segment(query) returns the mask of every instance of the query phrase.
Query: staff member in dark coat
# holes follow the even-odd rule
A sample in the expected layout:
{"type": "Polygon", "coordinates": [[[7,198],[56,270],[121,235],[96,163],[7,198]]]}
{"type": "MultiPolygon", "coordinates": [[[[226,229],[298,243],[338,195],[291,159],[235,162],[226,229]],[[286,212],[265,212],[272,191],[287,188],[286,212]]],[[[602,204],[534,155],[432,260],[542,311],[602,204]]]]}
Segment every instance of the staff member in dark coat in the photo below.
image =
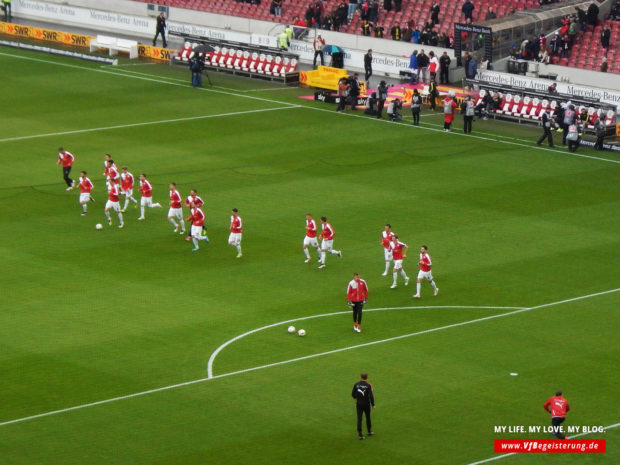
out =
{"type": "Polygon", "coordinates": [[[543,114],[542,117],[543,135],[539,139],[536,144],[540,146],[542,142],[546,139],[548,139],[549,147],[554,148],[552,133],[551,132],[551,117],[548,109],[546,109],[543,114]]]}
{"type": "Polygon", "coordinates": [[[448,52],[443,52],[443,53],[439,60],[440,62],[440,84],[449,84],[449,69],[451,62],[451,60],[447,53],[448,52]]]}
{"type": "Polygon", "coordinates": [[[166,22],[165,17],[163,11],[156,19],[156,32],[155,36],[153,40],[153,46],[157,45],[156,44],[157,37],[161,34],[162,39],[163,43],[163,47],[165,48],[167,47],[166,36],[165,38],[166,22]]]}
{"type": "Polygon", "coordinates": [[[356,399],[357,421],[357,429],[360,440],[366,439],[365,438],[362,432],[362,417],[365,413],[368,436],[374,435],[371,425],[370,409],[375,407],[374,397],[371,384],[366,381],[368,376],[366,372],[362,372],[360,376],[361,379],[353,386],[352,397],[356,399]]]}
{"type": "Polygon", "coordinates": [[[351,106],[351,110],[356,110],[357,100],[358,102],[358,97],[360,93],[360,84],[358,78],[358,74],[354,73],[352,77],[349,78],[349,99],[351,106]]]}
{"type": "Polygon", "coordinates": [[[372,49],[369,49],[367,53],[367,54],[364,55],[364,64],[365,74],[366,88],[370,87],[368,86],[369,80],[372,74],[372,49]]]}

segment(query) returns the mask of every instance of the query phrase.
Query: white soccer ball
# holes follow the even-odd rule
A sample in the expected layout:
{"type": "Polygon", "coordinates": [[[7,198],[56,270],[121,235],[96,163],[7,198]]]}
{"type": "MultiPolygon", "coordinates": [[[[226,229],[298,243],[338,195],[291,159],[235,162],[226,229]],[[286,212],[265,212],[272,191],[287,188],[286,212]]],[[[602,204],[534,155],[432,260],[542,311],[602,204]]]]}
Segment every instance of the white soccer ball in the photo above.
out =
{"type": "Polygon", "coordinates": [[[306,335],[306,331],[304,329],[300,329],[297,334],[298,334],[298,336],[302,337],[306,335]]]}
{"type": "Polygon", "coordinates": [[[95,228],[98,230],[104,229],[103,228],[102,224],[99,223],[95,225],[95,228]]]}
{"type": "Polygon", "coordinates": [[[288,329],[288,333],[292,334],[293,333],[297,330],[296,329],[294,326],[289,326],[288,329]]]}

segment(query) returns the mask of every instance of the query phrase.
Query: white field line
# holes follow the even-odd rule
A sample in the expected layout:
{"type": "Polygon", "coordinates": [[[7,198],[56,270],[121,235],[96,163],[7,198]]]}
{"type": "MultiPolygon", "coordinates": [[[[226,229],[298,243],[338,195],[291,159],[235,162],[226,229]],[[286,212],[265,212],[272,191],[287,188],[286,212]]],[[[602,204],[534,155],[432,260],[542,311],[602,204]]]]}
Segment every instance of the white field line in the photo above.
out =
{"type": "Polygon", "coordinates": [[[158,63],[150,62],[145,62],[141,63],[135,63],[119,65],[110,65],[112,64],[101,65],[98,67],[103,68],[115,67],[119,68],[123,67],[140,66],[144,66],[155,65],[158,63]]]}
{"type": "MultiPolygon", "coordinates": [[[[236,371],[214,376],[210,378],[208,377],[175,384],[126,395],[52,411],[6,421],[0,423],[0,427],[63,413],[109,403],[142,396],[217,379],[255,371],[307,359],[338,352],[350,349],[350,348],[340,349],[289,360],[236,371]]],[[[520,309],[515,311],[493,316],[495,318],[552,306],[575,301],[584,300],[590,298],[620,291],[620,288],[609,290],[577,297],[549,303],[533,307],[520,309]]],[[[483,321],[492,318],[488,317],[467,321],[461,323],[428,330],[419,333],[420,334],[433,332],[483,321]]],[[[371,343],[354,346],[357,347],[384,342],[397,339],[397,338],[391,338],[384,341],[376,341],[371,343]]],[[[413,334],[401,336],[399,338],[410,337],[418,333],[412,333],[413,334]]]]}
{"type": "MultiPolygon", "coordinates": [[[[508,454],[503,454],[479,461],[466,464],[469,465],[479,465],[502,459],[519,454],[515,453],[506,453],[508,454]]],[[[569,437],[569,439],[574,439],[580,437],[586,436],[595,433],[593,432],[587,432],[585,433],[580,433],[569,437]]],[[[605,431],[616,428],[620,425],[620,423],[618,423],[603,427],[605,431]]]]}
{"type": "MultiPolygon", "coordinates": [[[[408,124],[391,122],[387,120],[363,117],[365,120],[398,125],[418,130],[423,130],[443,133],[448,135],[495,142],[559,154],[565,156],[569,156],[620,164],[620,160],[611,159],[548,148],[534,146],[533,143],[521,143],[498,139],[497,137],[485,137],[474,134],[467,134],[456,132],[450,132],[446,133],[441,129],[437,129],[424,126],[415,126],[408,124]]],[[[114,76],[138,79],[156,83],[184,87],[189,87],[189,83],[184,84],[168,81],[162,79],[149,77],[145,75],[137,75],[110,71],[103,69],[92,68],[47,60],[5,53],[0,53],[0,56],[5,56],[17,59],[21,59],[77,69],[113,75],[114,76]]],[[[237,91],[231,92],[202,87],[194,89],[201,91],[226,95],[250,99],[294,107],[326,112],[332,114],[336,114],[335,110],[320,108],[315,106],[294,104],[271,99],[242,94],[237,91]]],[[[350,113],[340,112],[338,115],[362,118],[362,115],[358,115],[350,113]]]]}
{"type": "Polygon", "coordinates": [[[46,133],[33,135],[12,137],[8,138],[0,139],[0,143],[14,141],[64,135],[82,133],[110,130],[133,127],[172,123],[212,118],[216,118],[246,114],[292,109],[298,107],[288,106],[280,107],[259,109],[208,115],[202,115],[190,117],[185,117],[172,119],[151,121],[135,123],[131,123],[120,125],[64,131],[52,133],[46,133]]]}
{"type": "MultiPolygon", "coordinates": [[[[231,344],[247,336],[270,328],[295,322],[344,314],[350,314],[350,311],[335,312],[304,317],[286,320],[264,326],[248,331],[233,338],[220,345],[211,355],[207,364],[207,378],[213,378],[213,366],[215,359],[222,350],[231,344]]],[[[417,307],[389,307],[363,310],[366,312],[382,311],[395,310],[420,309],[428,309],[432,308],[437,309],[492,309],[498,310],[515,309],[521,309],[524,307],[512,307],[470,306],[419,306],[417,307]]],[[[387,339],[377,342],[386,342],[393,339],[387,339]]],[[[349,348],[337,349],[337,351],[344,350],[348,350],[349,348]]],[[[352,346],[351,348],[356,348],[361,346],[352,346]]],[[[399,338],[404,336],[397,336],[399,338]]]]}

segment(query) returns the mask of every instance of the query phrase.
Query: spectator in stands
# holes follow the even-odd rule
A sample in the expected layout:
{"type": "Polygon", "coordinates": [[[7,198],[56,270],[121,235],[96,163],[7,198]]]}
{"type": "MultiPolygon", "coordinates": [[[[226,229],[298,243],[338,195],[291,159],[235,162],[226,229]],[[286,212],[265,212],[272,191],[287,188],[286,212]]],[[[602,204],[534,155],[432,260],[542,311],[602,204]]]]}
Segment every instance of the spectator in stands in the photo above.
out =
{"type": "Polygon", "coordinates": [[[485,21],[486,21],[498,18],[492,7],[488,7],[488,10],[485,16],[485,21]]]}
{"type": "Polygon", "coordinates": [[[314,55],[313,62],[313,66],[316,67],[316,62],[317,56],[320,57],[321,65],[322,67],[324,64],[324,59],[323,48],[325,45],[325,40],[321,37],[320,33],[319,35],[317,35],[313,42],[314,55]]]}
{"type": "Polygon", "coordinates": [[[419,69],[419,81],[423,83],[430,83],[430,78],[429,72],[430,60],[426,54],[422,48],[417,56],[418,67],[419,69]]]}
{"type": "Polygon", "coordinates": [[[410,57],[410,61],[409,68],[411,71],[411,78],[409,82],[410,84],[414,84],[418,81],[419,67],[417,56],[418,54],[417,50],[414,50],[410,57]]]}
{"type": "Polygon", "coordinates": [[[294,33],[294,37],[295,39],[299,39],[303,34],[305,30],[306,26],[306,22],[302,19],[298,17],[294,17],[294,25],[293,29],[294,33]]]}
{"type": "Polygon", "coordinates": [[[402,9],[402,0],[393,0],[394,10],[397,13],[401,11],[402,9]]]}
{"type": "Polygon", "coordinates": [[[445,50],[442,55],[439,59],[440,65],[440,84],[449,84],[449,68],[452,61],[445,50]]]}
{"type": "Polygon", "coordinates": [[[412,37],[412,42],[415,44],[420,44],[421,42],[421,32],[419,28],[420,27],[415,26],[417,27],[413,28],[412,37]]]}
{"type": "Polygon", "coordinates": [[[573,19],[570,24],[568,32],[568,35],[570,39],[571,46],[571,48],[575,40],[576,36],[579,31],[579,27],[577,21],[573,19]]]}
{"type": "Polygon", "coordinates": [[[379,5],[377,1],[378,0],[374,0],[370,3],[369,14],[369,18],[370,22],[374,24],[378,21],[379,15],[379,5]]]}
{"type": "Polygon", "coordinates": [[[547,138],[549,147],[553,148],[554,146],[553,142],[553,138],[551,130],[552,124],[552,118],[550,114],[549,108],[545,108],[542,115],[542,121],[543,135],[538,139],[537,144],[539,147],[543,141],[547,138]]]}
{"type": "Polygon", "coordinates": [[[606,72],[608,71],[608,67],[607,58],[605,57],[603,57],[600,69],[601,72],[606,72]]]}
{"type": "Polygon", "coordinates": [[[402,29],[402,41],[407,42],[412,42],[412,36],[413,30],[409,27],[407,26],[402,29]]]}
{"type": "Polygon", "coordinates": [[[587,19],[588,25],[595,26],[596,26],[598,22],[599,7],[598,9],[598,7],[593,1],[588,8],[587,13],[587,19]]]}
{"type": "Polygon", "coordinates": [[[313,20],[314,18],[314,23],[317,28],[321,28],[322,26],[322,22],[323,14],[322,5],[320,1],[317,1],[314,5],[313,11],[314,13],[313,20]]]}
{"type": "Polygon", "coordinates": [[[385,28],[381,25],[383,24],[377,24],[374,28],[374,37],[379,38],[383,38],[384,36],[384,30],[385,28]]]}
{"type": "Polygon", "coordinates": [[[439,46],[439,36],[437,32],[438,31],[433,30],[430,34],[429,45],[432,46],[439,46]]]}
{"type": "Polygon", "coordinates": [[[307,27],[311,27],[313,26],[314,18],[314,5],[310,4],[306,10],[305,15],[306,25],[307,27]]]}
{"type": "Polygon", "coordinates": [[[402,120],[402,116],[401,112],[402,108],[402,103],[400,99],[396,98],[389,103],[387,110],[387,114],[390,120],[394,122],[402,120]]]}
{"type": "Polygon", "coordinates": [[[361,26],[363,36],[370,36],[371,34],[371,30],[372,26],[369,22],[368,20],[364,20],[364,21],[361,26]]]}
{"type": "Polygon", "coordinates": [[[467,52],[465,52],[464,62],[466,78],[469,79],[474,79],[477,73],[477,63],[475,59],[467,52]]]}
{"type": "Polygon", "coordinates": [[[552,56],[556,56],[560,53],[561,49],[561,39],[558,32],[556,32],[552,38],[550,42],[550,44],[551,52],[552,56]]]}
{"type": "Polygon", "coordinates": [[[440,5],[438,1],[439,0],[434,0],[433,3],[430,8],[431,14],[431,22],[435,25],[439,24],[440,20],[439,22],[440,5]]]}
{"type": "Polygon", "coordinates": [[[337,30],[338,26],[338,25],[335,24],[334,15],[333,13],[329,13],[323,17],[322,26],[323,29],[328,30],[337,30]]]}
{"type": "Polygon", "coordinates": [[[607,26],[602,32],[600,42],[601,40],[601,45],[606,51],[608,50],[610,45],[611,31],[609,27],[607,26]]]}
{"type": "Polygon", "coordinates": [[[372,49],[369,49],[367,53],[367,54],[364,55],[364,62],[365,76],[366,88],[370,87],[369,86],[369,80],[372,75],[372,49]]]}
{"type": "Polygon", "coordinates": [[[582,9],[578,7],[576,7],[577,17],[579,25],[581,31],[585,31],[587,27],[587,16],[586,12],[582,9]]]}
{"type": "Polygon", "coordinates": [[[559,95],[558,91],[557,90],[557,85],[554,81],[548,88],[548,93],[552,95],[559,95]]]}
{"type": "Polygon", "coordinates": [[[167,47],[166,36],[166,26],[167,28],[165,17],[163,11],[156,19],[156,33],[152,42],[153,46],[156,46],[156,42],[159,35],[161,35],[163,46],[165,48],[167,47]]]}
{"type": "Polygon", "coordinates": [[[347,20],[350,22],[352,20],[358,5],[357,0],[348,0],[347,20]]]}
{"type": "Polygon", "coordinates": [[[294,31],[292,27],[288,24],[287,23],[285,30],[286,33],[288,38],[288,43],[289,47],[292,39],[293,39],[294,35],[294,31]]]}
{"type": "Polygon", "coordinates": [[[348,14],[348,9],[347,5],[344,0],[341,0],[341,1],[336,11],[336,16],[338,20],[339,25],[343,25],[347,24],[348,14]]]}
{"type": "Polygon", "coordinates": [[[392,0],[383,0],[383,7],[385,11],[390,12],[392,9],[392,0]]]}
{"type": "Polygon", "coordinates": [[[282,1],[284,0],[272,0],[271,6],[270,9],[270,14],[276,16],[281,17],[282,13],[282,1]]]}
{"type": "Polygon", "coordinates": [[[570,53],[570,39],[568,35],[564,35],[562,38],[561,47],[561,57],[564,58],[568,58],[570,53]]]}
{"type": "Polygon", "coordinates": [[[380,119],[382,118],[382,113],[386,99],[387,101],[388,94],[388,88],[386,82],[382,80],[379,85],[377,89],[377,118],[380,119]]]}
{"type": "Polygon", "coordinates": [[[462,7],[462,12],[464,16],[466,21],[468,20],[473,21],[473,12],[475,8],[473,4],[470,0],[466,0],[462,7]]]}
{"type": "Polygon", "coordinates": [[[369,3],[367,0],[363,0],[361,4],[361,6],[359,6],[360,14],[360,18],[363,20],[368,20],[369,18],[369,7],[370,9],[369,3]]]}
{"type": "Polygon", "coordinates": [[[392,40],[399,41],[401,40],[402,36],[401,29],[399,23],[395,23],[392,28],[391,27],[390,33],[392,37],[392,40]]]}

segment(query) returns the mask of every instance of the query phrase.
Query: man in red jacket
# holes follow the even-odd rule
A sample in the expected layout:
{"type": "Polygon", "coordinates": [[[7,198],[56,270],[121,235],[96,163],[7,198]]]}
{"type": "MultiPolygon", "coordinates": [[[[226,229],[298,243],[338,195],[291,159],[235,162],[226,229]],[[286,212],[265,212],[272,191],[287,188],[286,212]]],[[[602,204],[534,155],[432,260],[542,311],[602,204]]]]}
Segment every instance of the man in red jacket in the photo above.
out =
{"type": "Polygon", "coordinates": [[[555,395],[551,397],[544,403],[543,408],[551,414],[553,431],[552,435],[560,439],[566,439],[565,435],[561,431],[561,424],[565,421],[566,413],[571,409],[566,399],[562,397],[562,391],[557,391],[555,395]]]}
{"type": "Polygon", "coordinates": [[[347,291],[347,297],[348,305],[353,308],[354,331],[361,333],[362,309],[368,298],[368,288],[365,281],[361,279],[359,273],[354,273],[353,278],[349,283],[347,291]]]}

